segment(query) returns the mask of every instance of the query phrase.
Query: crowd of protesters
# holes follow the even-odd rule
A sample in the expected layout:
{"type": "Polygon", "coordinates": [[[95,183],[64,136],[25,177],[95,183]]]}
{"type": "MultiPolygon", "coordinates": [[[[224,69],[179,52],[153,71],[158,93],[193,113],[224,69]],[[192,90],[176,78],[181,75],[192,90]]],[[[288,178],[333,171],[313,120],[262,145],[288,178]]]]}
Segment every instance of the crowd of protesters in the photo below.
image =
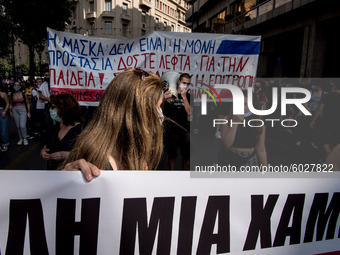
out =
{"type": "Polygon", "coordinates": [[[17,146],[26,146],[29,144],[29,140],[42,137],[51,126],[52,120],[47,114],[49,103],[50,92],[49,85],[49,74],[47,71],[44,76],[44,83],[41,78],[24,80],[23,78],[11,78],[9,79],[5,78],[1,79],[1,97],[0,101],[1,119],[0,121],[1,125],[1,151],[4,152],[8,150],[9,146],[9,136],[8,123],[10,116],[14,119],[17,130],[17,146]]]}
{"type": "MultiPolygon", "coordinates": [[[[50,96],[49,74],[47,71],[42,78],[24,80],[20,79],[2,79],[1,83],[0,106],[0,117],[1,151],[6,152],[10,145],[8,123],[10,116],[14,119],[17,130],[17,146],[27,146],[32,138],[42,140],[45,144],[41,152],[42,159],[47,160],[47,169],[56,169],[68,156],[78,136],[89,121],[88,117],[83,119],[85,108],[81,109],[78,103],[73,96],[68,95],[63,98],[59,96],[50,96]],[[62,141],[65,136],[69,140],[62,141]]],[[[282,116],[279,108],[270,118],[280,119],[284,118],[297,121],[298,125],[292,128],[285,127],[281,130],[295,138],[294,146],[298,148],[306,145],[318,151],[322,162],[326,161],[330,156],[334,157],[334,152],[339,150],[340,138],[339,132],[340,128],[340,84],[330,80],[312,79],[307,82],[300,80],[298,84],[288,79],[258,79],[254,85],[254,97],[258,103],[257,108],[264,110],[272,107],[272,89],[277,87],[280,93],[280,87],[302,87],[308,89],[311,93],[311,99],[304,105],[312,115],[307,117],[295,105],[287,105],[287,116],[282,116]]],[[[190,147],[190,116],[193,112],[190,103],[190,95],[187,91],[190,81],[190,74],[177,75],[175,89],[171,94],[167,87],[165,90],[163,81],[163,99],[159,114],[164,120],[163,126],[164,130],[164,149],[168,156],[168,168],[173,170],[178,150],[181,154],[183,169],[189,169],[190,147]]],[[[265,128],[248,131],[238,128],[239,132],[234,128],[224,128],[217,126],[215,138],[221,141],[220,155],[223,161],[240,163],[245,164],[266,164],[271,160],[267,158],[265,143],[265,128]],[[243,158],[240,162],[239,158],[241,154],[243,158]],[[253,158],[256,153],[257,158],[253,158]]],[[[231,116],[229,107],[228,112],[217,111],[218,118],[235,119],[240,120],[240,116],[231,116]]],[[[302,95],[298,94],[289,94],[289,98],[297,98],[302,95]]],[[[242,121],[252,116],[242,116],[242,121]]],[[[278,97],[280,106],[280,95],[278,97]]],[[[195,129],[195,134],[199,131],[195,129]]]]}
{"type": "MultiPolygon", "coordinates": [[[[273,128],[271,122],[265,122],[267,131],[270,131],[265,139],[279,140],[279,143],[284,143],[280,137],[290,137],[289,141],[293,141],[289,146],[297,151],[303,153],[310,149],[316,151],[317,158],[313,158],[309,157],[310,162],[325,162],[330,155],[335,153],[335,149],[340,143],[340,85],[336,80],[316,78],[314,79],[271,79],[257,79],[254,85],[254,97],[258,104],[256,108],[260,110],[270,109],[272,106],[273,87],[278,89],[278,106],[275,112],[265,118],[274,119],[285,120],[285,127],[280,126],[273,128]],[[285,117],[281,113],[281,87],[298,87],[306,89],[311,92],[311,99],[303,105],[312,115],[305,115],[299,108],[292,104],[288,104],[285,117]],[[282,132],[287,134],[282,136],[282,132]]],[[[297,99],[304,96],[302,93],[287,93],[287,99],[297,99]]],[[[216,130],[215,138],[222,139],[223,144],[226,140],[222,138],[219,130],[216,130]]],[[[226,116],[230,113],[223,113],[226,116]]],[[[222,114],[219,111],[218,115],[222,114]]]]}

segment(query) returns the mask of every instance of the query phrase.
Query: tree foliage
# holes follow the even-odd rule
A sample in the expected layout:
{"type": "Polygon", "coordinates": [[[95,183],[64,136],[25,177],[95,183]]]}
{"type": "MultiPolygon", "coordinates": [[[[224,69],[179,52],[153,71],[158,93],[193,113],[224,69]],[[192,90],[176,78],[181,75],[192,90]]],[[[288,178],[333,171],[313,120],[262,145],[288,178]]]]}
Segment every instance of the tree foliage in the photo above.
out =
{"type": "Polygon", "coordinates": [[[0,58],[3,58],[8,56],[11,52],[11,21],[9,16],[4,6],[4,1],[0,0],[0,36],[1,34],[0,41],[0,58]]]}
{"type": "Polygon", "coordinates": [[[63,30],[68,22],[71,15],[70,0],[58,0],[54,1],[48,0],[6,0],[4,4],[6,11],[10,17],[15,29],[13,31],[16,36],[20,38],[22,42],[28,46],[29,52],[30,74],[34,74],[34,52],[42,46],[46,42],[47,28],[48,27],[58,30],[63,30]]]}

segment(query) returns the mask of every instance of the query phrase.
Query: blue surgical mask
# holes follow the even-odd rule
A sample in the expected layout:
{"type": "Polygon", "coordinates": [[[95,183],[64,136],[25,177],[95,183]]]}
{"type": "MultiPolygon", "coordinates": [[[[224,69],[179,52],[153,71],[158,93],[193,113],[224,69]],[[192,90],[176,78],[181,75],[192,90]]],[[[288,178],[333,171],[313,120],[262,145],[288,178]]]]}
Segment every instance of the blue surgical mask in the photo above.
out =
{"type": "Polygon", "coordinates": [[[52,119],[58,122],[61,122],[61,118],[59,117],[56,109],[50,109],[50,115],[52,119]]]}
{"type": "Polygon", "coordinates": [[[16,85],[14,87],[13,85],[13,89],[16,91],[19,91],[21,88],[21,86],[16,85]]]}

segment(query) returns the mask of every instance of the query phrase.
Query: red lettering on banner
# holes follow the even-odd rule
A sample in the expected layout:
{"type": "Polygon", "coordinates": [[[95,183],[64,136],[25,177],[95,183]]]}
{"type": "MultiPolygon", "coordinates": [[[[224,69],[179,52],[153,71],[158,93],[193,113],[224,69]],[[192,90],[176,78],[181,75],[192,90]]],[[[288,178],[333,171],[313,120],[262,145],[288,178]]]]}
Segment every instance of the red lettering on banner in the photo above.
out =
{"type": "Polygon", "coordinates": [[[72,86],[76,86],[77,84],[77,79],[74,73],[75,72],[72,72],[71,77],[70,85],[72,86]]]}
{"type": "Polygon", "coordinates": [[[103,79],[104,77],[104,73],[100,73],[98,74],[100,79],[100,84],[101,86],[100,87],[102,88],[103,79]]]}
{"type": "Polygon", "coordinates": [[[209,56],[205,55],[203,55],[202,54],[201,59],[200,71],[202,71],[204,60],[206,57],[207,59],[207,63],[209,60],[209,56]]]}
{"type": "Polygon", "coordinates": [[[249,59],[249,58],[248,56],[244,64],[242,64],[243,62],[243,55],[240,59],[238,66],[236,70],[238,72],[242,72],[249,59]]]}
{"type": "Polygon", "coordinates": [[[63,85],[67,85],[65,83],[63,72],[61,69],[58,79],[57,84],[58,86],[60,83],[61,78],[63,82],[63,85]]]}
{"type": "Polygon", "coordinates": [[[188,55],[187,58],[185,62],[183,70],[187,69],[185,68],[188,67],[189,71],[191,71],[190,62],[190,58],[188,55]]]}
{"type": "Polygon", "coordinates": [[[155,69],[155,66],[151,65],[156,61],[152,60],[152,57],[156,55],[155,53],[150,53],[150,57],[149,60],[150,58],[149,65],[150,70],[151,69],[155,69]]]}
{"type": "Polygon", "coordinates": [[[136,58],[140,55],[139,54],[135,54],[134,56],[133,54],[133,57],[135,61],[134,69],[135,67],[136,69],[138,62],[138,58],[136,58]]]}
{"type": "Polygon", "coordinates": [[[73,95],[79,102],[99,102],[105,90],[101,90],[91,89],[90,90],[86,89],[79,89],[57,88],[53,88],[52,86],[51,90],[52,94],[56,95],[65,93],[69,93],[73,95]]]}
{"type": "Polygon", "coordinates": [[[118,65],[118,69],[116,70],[121,71],[128,69],[127,68],[124,62],[123,57],[120,57],[120,59],[118,65]],[[123,68],[122,66],[123,64],[123,68]]]}
{"type": "Polygon", "coordinates": [[[90,85],[91,80],[93,84],[93,87],[95,87],[95,84],[93,74],[94,73],[90,72],[89,77],[88,83],[87,86],[91,86],[90,85]]]}
{"type": "MultiPolygon", "coordinates": [[[[84,83],[83,85],[81,82],[83,78],[79,75],[82,73],[83,73],[83,71],[79,71],[77,72],[78,76],[78,85],[80,86],[84,86],[84,83]]],[[[86,86],[86,83],[85,85],[86,86]]]]}
{"type": "Polygon", "coordinates": [[[215,65],[214,56],[212,56],[212,58],[210,62],[209,67],[208,66],[207,71],[211,71],[210,70],[212,66],[213,71],[212,69],[213,73],[215,70],[214,63],[215,65]]]}
{"type": "Polygon", "coordinates": [[[169,55],[162,55],[161,58],[159,66],[159,68],[161,68],[165,69],[170,70],[170,67],[168,65],[170,64],[170,60],[168,58],[171,56],[169,55]]]}

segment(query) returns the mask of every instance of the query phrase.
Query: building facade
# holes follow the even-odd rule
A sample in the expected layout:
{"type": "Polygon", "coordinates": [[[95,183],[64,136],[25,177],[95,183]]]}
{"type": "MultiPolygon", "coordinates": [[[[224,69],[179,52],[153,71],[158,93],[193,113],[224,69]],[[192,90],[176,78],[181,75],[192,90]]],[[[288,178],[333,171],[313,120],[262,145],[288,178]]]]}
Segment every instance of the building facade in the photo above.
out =
{"type": "MultiPolygon", "coordinates": [[[[121,39],[129,39],[141,36],[156,30],[161,31],[186,32],[191,32],[190,28],[186,27],[185,16],[186,12],[191,5],[183,0],[71,0],[72,8],[72,16],[70,19],[70,24],[66,27],[65,31],[84,35],[108,38],[121,39]]],[[[15,59],[16,73],[19,75],[23,74],[22,65],[24,64],[28,66],[28,48],[18,39],[15,44],[15,59]]],[[[47,46],[42,53],[35,55],[35,61],[37,66],[43,64],[47,69],[48,59],[47,46]]]]}
{"type": "Polygon", "coordinates": [[[328,0],[222,0],[218,1],[208,0],[191,1],[192,7],[186,12],[186,19],[187,25],[192,28],[194,32],[202,32],[251,35],[261,35],[261,49],[258,70],[258,77],[338,77],[338,71],[335,64],[340,56],[340,52],[337,42],[337,33],[340,23],[340,2],[328,0]]]}
{"type": "Polygon", "coordinates": [[[185,14],[190,5],[183,0],[72,0],[73,12],[71,19],[71,24],[67,27],[66,31],[92,36],[120,39],[128,39],[142,36],[155,30],[179,32],[190,32],[190,29],[186,27],[185,14]]]}

